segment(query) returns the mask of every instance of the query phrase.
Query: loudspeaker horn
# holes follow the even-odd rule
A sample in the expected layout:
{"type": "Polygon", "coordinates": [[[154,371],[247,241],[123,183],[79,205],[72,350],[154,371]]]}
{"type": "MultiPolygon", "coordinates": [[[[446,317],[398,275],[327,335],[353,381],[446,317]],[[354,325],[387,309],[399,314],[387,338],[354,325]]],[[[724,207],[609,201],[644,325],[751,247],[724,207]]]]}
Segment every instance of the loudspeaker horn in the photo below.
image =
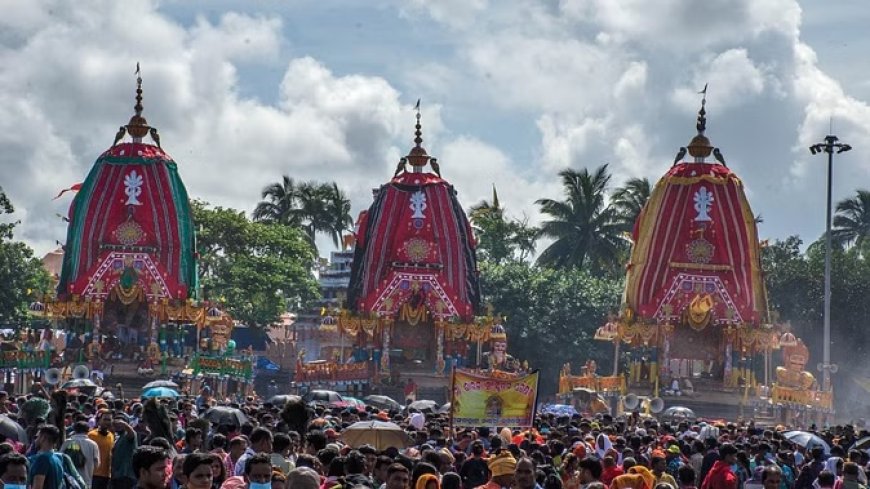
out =
{"type": "Polygon", "coordinates": [[[630,393],[623,398],[623,405],[625,409],[630,411],[635,409],[640,405],[640,400],[636,394],[630,393]]]}
{"type": "Polygon", "coordinates": [[[73,378],[79,380],[85,379],[89,379],[90,375],[90,370],[84,365],[78,365],[73,369],[72,376],[73,378]]]}
{"type": "Polygon", "coordinates": [[[60,369],[56,368],[51,368],[46,370],[44,376],[45,382],[50,385],[56,385],[60,383],[62,375],[60,369]]]}
{"type": "Polygon", "coordinates": [[[665,406],[664,402],[660,397],[656,397],[649,400],[649,408],[651,413],[657,414],[663,411],[665,406]]]}

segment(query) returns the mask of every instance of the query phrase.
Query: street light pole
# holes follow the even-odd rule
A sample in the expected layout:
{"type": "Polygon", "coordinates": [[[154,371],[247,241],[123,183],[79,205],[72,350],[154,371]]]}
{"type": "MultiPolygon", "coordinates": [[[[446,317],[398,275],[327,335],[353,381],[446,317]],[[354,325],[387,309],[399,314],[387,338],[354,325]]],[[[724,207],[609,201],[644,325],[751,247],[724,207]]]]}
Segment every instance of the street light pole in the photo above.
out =
{"type": "Polygon", "coordinates": [[[833,165],[833,155],[835,151],[839,154],[852,149],[850,145],[839,142],[838,137],[834,135],[827,135],[822,143],[818,143],[810,146],[810,152],[814,155],[821,152],[827,153],[828,158],[827,179],[826,223],[825,244],[826,245],[824,279],[823,359],[820,369],[823,374],[823,391],[829,391],[831,387],[831,372],[836,370],[836,366],[831,365],[830,354],[830,324],[831,302],[831,270],[832,236],[831,230],[832,224],[832,187],[833,165]]]}

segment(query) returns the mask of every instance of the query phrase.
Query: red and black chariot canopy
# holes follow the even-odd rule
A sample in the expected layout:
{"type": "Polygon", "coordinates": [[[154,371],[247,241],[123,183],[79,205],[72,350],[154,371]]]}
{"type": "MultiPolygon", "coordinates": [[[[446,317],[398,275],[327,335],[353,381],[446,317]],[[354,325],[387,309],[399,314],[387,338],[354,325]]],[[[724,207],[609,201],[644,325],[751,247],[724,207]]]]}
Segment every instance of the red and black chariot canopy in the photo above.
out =
{"type": "Polygon", "coordinates": [[[71,205],[63,265],[58,288],[58,298],[65,299],[74,296],[104,301],[114,292],[130,297],[134,294],[151,302],[158,300],[184,300],[192,297],[196,288],[195,239],[194,228],[187,191],[179,175],[176,162],[161,149],[157,130],[149,126],[141,113],[141,78],[138,78],[136,112],[127,125],[121,127],[116,135],[114,144],[97,159],[71,205]],[[144,136],[150,136],[155,144],[143,143],[144,136]],[[133,142],[121,142],[128,133],[133,142]]]}
{"type": "Polygon", "coordinates": [[[628,266],[625,299],[626,305],[637,317],[646,321],[676,324],[685,323],[697,329],[713,324],[726,325],[757,324],[767,320],[766,293],[762,277],[760,249],[755,218],[745,194],[742,182],[726,164],[721,152],[712,146],[704,134],[706,121],[703,105],[698,118],[698,133],[686,148],[681,148],[673,166],[656,184],[635,225],[631,259],[628,266]],[[691,161],[682,161],[688,151],[691,161]],[[712,154],[716,161],[705,161],[712,154]]]}
{"type": "Polygon", "coordinates": [[[469,221],[458,199],[454,187],[441,178],[437,160],[427,155],[423,148],[418,113],[415,146],[407,157],[401,159],[394,178],[376,191],[372,205],[360,215],[356,247],[348,293],[348,306],[357,314],[394,318],[401,307],[408,302],[417,307],[422,302],[430,314],[440,320],[459,319],[470,320],[478,310],[480,295],[475,242],[469,221]],[[432,167],[432,172],[423,171],[427,163],[432,167]]]}

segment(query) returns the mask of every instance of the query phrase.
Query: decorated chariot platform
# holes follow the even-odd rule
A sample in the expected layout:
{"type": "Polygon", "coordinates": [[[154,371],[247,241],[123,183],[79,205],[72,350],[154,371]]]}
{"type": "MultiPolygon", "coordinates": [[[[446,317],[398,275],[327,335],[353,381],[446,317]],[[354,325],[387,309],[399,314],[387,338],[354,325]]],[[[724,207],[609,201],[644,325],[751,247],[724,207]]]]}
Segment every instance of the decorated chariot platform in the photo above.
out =
{"type": "Polygon", "coordinates": [[[585,369],[578,378],[565,371],[559,389],[565,392],[577,386],[612,397],[620,389],[624,396],[662,408],[670,404],[692,403],[704,415],[706,398],[733,405],[743,416],[767,416],[788,422],[833,412],[833,393],[820,391],[814,376],[804,369],[809,359],[805,345],[768,309],[756,220],[746,196],[742,180],[727,165],[723,153],[706,137],[706,97],[697,118],[697,133],[686,147],[680,148],[672,166],[655,185],[634,226],[622,308],[597,330],[594,339],[613,344],[614,365],[609,377],[600,377],[596,369],[585,369]]]}
{"type": "Polygon", "coordinates": [[[197,272],[196,234],[188,194],[179,174],[179,164],[162,149],[159,132],[143,118],[142,78],[137,76],[135,112],[128,123],[118,129],[111,147],[98,157],[84,181],[73,186],[77,191],[69,208],[67,237],[62,249],[62,264],[55,293],[44,293],[31,304],[31,314],[50,323],[48,337],[62,332],[67,341],[61,345],[39,345],[40,349],[63,355],[63,362],[87,364],[92,371],[102,371],[120,359],[139,361],[138,372],[165,372],[169,360],[182,362],[192,377],[234,381],[243,386],[252,380],[251,358],[235,351],[230,336],[235,323],[217,303],[201,300],[197,272]],[[190,342],[190,333],[197,336],[190,342]]]}
{"type": "Polygon", "coordinates": [[[475,241],[470,224],[453,186],[442,177],[440,163],[423,148],[420,115],[418,110],[414,145],[407,156],[401,157],[392,180],[373,191],[372,205],[360,214],[354,236],[355,249],[345,307],[322,311],[319,330],[339,335],[352,351],[349,357],[321,358],[306,362],[302,351],[296,370],[296,382],[300,387],[323,386],[379,391],[406,385],[411,381],[422,389],[448,391],[452,368],[476,367],[484,363],[512,364],[516,361],[506,353],[506,338],[501,318],[489,311],[481,316],[479,284],[475,241]]]}

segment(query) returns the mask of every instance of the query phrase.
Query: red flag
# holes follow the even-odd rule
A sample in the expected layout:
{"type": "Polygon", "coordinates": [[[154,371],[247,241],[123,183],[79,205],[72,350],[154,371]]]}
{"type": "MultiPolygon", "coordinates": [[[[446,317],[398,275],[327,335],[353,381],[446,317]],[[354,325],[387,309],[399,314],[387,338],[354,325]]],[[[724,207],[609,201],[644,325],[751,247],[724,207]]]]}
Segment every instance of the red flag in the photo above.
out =
{"type": "Polygon", "coordinates": [[[59,194],[51,200],[56,200],[60,198],[64,193],[71,191],[77,192],[78,191],[82,188],[82,183],[77,183],[66,189],[61,190],[59,194]]]}

